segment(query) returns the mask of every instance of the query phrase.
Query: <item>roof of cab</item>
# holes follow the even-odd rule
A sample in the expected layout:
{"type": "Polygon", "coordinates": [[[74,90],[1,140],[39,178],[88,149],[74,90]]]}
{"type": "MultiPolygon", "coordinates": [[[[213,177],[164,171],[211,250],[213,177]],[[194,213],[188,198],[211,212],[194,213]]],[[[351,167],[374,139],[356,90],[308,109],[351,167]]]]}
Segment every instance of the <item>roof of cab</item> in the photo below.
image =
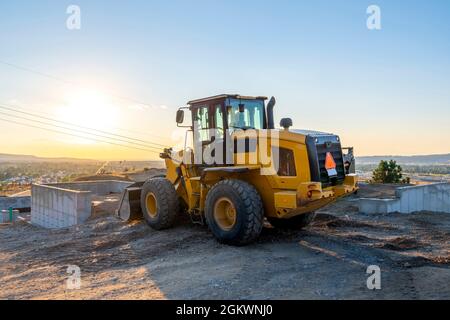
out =
{"type": "Polygon", "coordinates": [[[200,99],[192,100],[187,103],[188,105],[192,105],[219,99],[233,98],[247,100],[267,100],[267,97],[261,96],[255,96],[257,97],[249,96],[242,96],[238,94],[220,94],[222,95],[217,95],[200,99]]]}

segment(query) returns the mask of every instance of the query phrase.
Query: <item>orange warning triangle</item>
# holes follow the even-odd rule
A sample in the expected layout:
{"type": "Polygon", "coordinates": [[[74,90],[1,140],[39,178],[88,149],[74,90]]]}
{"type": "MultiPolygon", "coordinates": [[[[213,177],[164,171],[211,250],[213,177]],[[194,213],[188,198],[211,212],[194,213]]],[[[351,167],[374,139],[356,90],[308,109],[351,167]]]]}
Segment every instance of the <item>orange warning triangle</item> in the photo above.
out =
{"type": "Polygon", "coordinates": [[[329,151],[326,155],[325,166],[325,167],[327,170],[334,169],[336,168],[336,164],[332,155],[329,151]]]}

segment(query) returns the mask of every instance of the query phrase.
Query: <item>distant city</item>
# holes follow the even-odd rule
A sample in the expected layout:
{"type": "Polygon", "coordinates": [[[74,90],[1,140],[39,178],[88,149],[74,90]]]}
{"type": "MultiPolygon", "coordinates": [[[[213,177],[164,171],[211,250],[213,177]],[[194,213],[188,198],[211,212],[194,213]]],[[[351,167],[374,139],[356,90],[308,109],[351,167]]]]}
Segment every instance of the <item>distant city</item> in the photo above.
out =
{"type": "Polygon", "coordinates": [[[135,172],[141,172],[147,169],[163,167],[163,161],[107,161],[89,160],[65,158],[42,158],[24,155],[10,155],[0,154],[0,196],[8,196],[28,190],[32,184],[44,184],[74,181],[80,177],[98,175],[110,175],[131,174],[135,172]]]}

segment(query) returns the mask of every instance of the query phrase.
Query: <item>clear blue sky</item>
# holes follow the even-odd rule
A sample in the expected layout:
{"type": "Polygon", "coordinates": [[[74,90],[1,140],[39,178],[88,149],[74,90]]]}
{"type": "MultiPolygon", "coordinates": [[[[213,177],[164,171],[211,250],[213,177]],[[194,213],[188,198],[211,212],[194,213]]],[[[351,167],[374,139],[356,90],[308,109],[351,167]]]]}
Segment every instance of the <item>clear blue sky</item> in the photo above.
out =
{"type": "MultiPolygon", "coordinates": [[[[0,60],[27,67],[101,90],[143,101],[156,107],[142,110],[130,108],[130,101],[114,99],[112,103],[120,109],[113,127],[167,136],[173,135],[175,109],[190,99],[222,93],[239,93],[249,95],[276,95],[278,102],[276,111],[277,119],[288,116],[293,118],[295,127],[330,131],[341,135],[346,145],[354,145],[359,155],[450,153],[450,1],[363,1],[268,1],[264,0],[120,1],[79,0],[65,1],[19,1],[0,3],[0,60]],[[382,9],[382,31],[371,31],[366,28],[366,8],[374,3],[382,9]],[[66,30],[66,9],[71,3],[81,7],[81,31],[66,30]]],[[[65,103],[63,92],[76,90],[64,84],[0,64],[0,103],[17,103],[52,115],[58,106],[65,103]]],[[[7,125],[11,136],[0,142],[0,151],[49,155],[63,152],[54,134],[35,131],[25,137],[17,137],[19,126],[7,125]]],[[[118,151],[121,157],[129,152],[131,158],[142,159],[149,157],[143,151],[118,151]]],[[[77,148],[64,148],[64,156],[81,155],[77,148]]]]}

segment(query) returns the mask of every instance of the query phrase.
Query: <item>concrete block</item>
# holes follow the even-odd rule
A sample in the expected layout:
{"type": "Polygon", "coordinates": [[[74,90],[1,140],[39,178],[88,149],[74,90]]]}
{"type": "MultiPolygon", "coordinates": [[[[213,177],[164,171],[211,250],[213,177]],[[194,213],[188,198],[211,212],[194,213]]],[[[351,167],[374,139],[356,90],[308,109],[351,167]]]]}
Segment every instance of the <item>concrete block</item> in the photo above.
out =
{"type": "Polygon", "coordinates": [[[391,199],[373,199],[364,198],[360,199],[359,204],[360,212],[367,214],[386,213],[388,212],[388,208],[390,200],[391,199]],[[380,200],[382,201],[377,201],[380,200]]]}
{"type": "Polygon", "coordinates": [[[437,203],[438,199],[437,194],[435,190],[432,190],[430,193],[430,202],[428,204],[428,210],[434,212],[436,212],[438,205],[437,207],[437,203]]]}
{"type": "Polygon", "coordinates": [[[91,206],[92,200],[92,195],[107,195],[111,193],[121,193],[133,182],[113,181],[92,181],[90,182],[82,182],[38,185],[32,185],[32,196],[30,200],[31,212],[31,221],[33,224],[48,228],[61,228],[68,227],[85,222],[91,215],[92,210],[91,206]]]}
{"type": "Polygon", "coordinates": [[[405,192],[403,192],[401,193],[400,202],[400,212],[407,213],[409,213],[409,193],[405,192]]]}
{"type": "Polygon", "coordinates": [[[445,212],[445,208],[446,206],[445,201],[447,193],[446,193],[445,189],[441,189],[439,199],[440,205],[440,209],[439,207],[440,212],[445,212]]]}
{"type": "Polygon", "coordinates": [[[444,207],[444,213],[446,209],[446,208],[450,208],[450,193],[448,192],[444,192],[444,201],[443,199],[444,207]]]}
{"type": "Polygon", "coordinates": [[[13,223],[17,221],[17,218],[19,214],[19,210],[12,210],[10,213],[10,210],[1,210],[0,213],[0,223],[13,223]]]}
{"type": "Polygon", "coordinates": [[[417,189],[416,201],[415,206],[418,212],[419,211],[424,211],[424,188],[421,188],[417,189]]]}
{"type": "Polygon", "coordinates": [[[360,199],[359,204],[360,212],[365,213],[380,213],[380,214],[393,212],[408,213],[420,212],[426,210],[426,211],[450,213],[450,183],[439,183],[437,184],[405,187],[396,189],[396,199],[360,199]]]}
{"type": "Polygon", "coordinates": [[[387,210],[382,213],[390,213],[397,212],[401,212],[400,203],[401,202],[397,199],[389,199],[387,210]]]}
{"type": "Polygon", "coordinates": [[[31,207],[31,199],[30,195],[25,197],[0,197],[0,210],[7,210],[10,208],[12,208],[16,210],[23,209],[27,209],[31,207]]]}

